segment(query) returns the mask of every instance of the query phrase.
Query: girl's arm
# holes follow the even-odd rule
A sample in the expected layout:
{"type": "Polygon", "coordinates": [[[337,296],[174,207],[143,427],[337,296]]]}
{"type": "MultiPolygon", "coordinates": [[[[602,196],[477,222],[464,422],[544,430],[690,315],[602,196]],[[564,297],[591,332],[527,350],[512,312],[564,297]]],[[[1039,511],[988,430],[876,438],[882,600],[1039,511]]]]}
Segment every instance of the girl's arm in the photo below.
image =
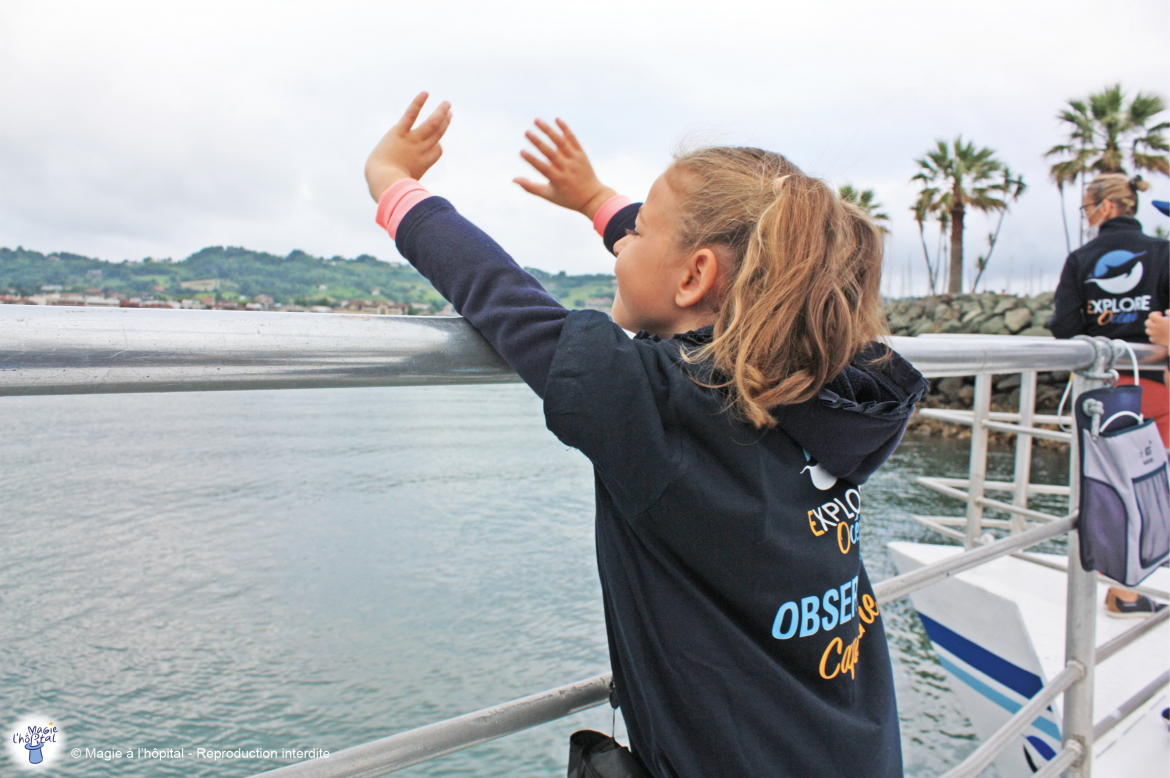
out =
{"type": "Polygon", "coordinates": [[[413,127],[427,96],[424,92],[413,101],[400,122],[385,135],[367,160],[366,175],[372,196],[379,201],[378,221],[395,239],[400,252],[480,332],[533,390],[542,397],[566,310],[487,235],[457,213],[447,200],[431,196],[417,181],[441,155],[440,141],[450,120],[449,106],[444,102],[421,126],[413,127]]]}
{"type": "Polygon", "coordinates": [[[551,297],[538,281],[520,267],[495,241],[459,214],[449,202],[439,197],[428,197],[412,207],[397,226],[395,240],[400,252],[490,343],[531,388],[542,398],[550,367],[567,310],[551,297]]]}

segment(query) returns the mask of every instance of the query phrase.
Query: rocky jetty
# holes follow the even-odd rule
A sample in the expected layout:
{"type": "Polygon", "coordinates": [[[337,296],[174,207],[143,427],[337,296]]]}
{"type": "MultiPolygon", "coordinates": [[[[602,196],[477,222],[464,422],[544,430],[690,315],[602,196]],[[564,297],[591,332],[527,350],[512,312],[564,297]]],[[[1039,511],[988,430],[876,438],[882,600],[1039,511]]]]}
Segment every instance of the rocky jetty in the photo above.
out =
{"type": "Polygon", "coordinates": [[[932,333],[1041,336],[1052,336],[1045,326],[1053,313],[1053,293],[1049,292],[1033,297],[989,293],[958,295],[943,295],[887,301],[887,312],[892,335],[911,336],[932,333]]]}
{"type": "MultiPolygon", "coordinates": [[[[933,296],[886,301],[890,334],[910,337],[933,333],[1038,336],[1052,336],[1045,326],[1053,314],[1053,293],[1049,292],[1033,297],[989,293],[933,296]]],[[[919,407],[970,409],[974,396],[974,376],[933,379],[931,391],[919,407]]],[[[1055,412],[1069,377],[1068,371],[1040,372],[1038,378],[1036,410],[1046,412],[1055,412]]],[[[992,408],[997,411],[1014,411],[1018,410],[1020,374],[995,375],[992,408]]],[[[910,423],[911,431],[949,436],[970,437],[970,428],[916,417],[910,423]]],[[[1005,443],[1012,437],[993,433],[992,437],[1005,443]]],[[[1036,445],[1046,445],[1052,442],[1036,440],[1036,445]]]]}

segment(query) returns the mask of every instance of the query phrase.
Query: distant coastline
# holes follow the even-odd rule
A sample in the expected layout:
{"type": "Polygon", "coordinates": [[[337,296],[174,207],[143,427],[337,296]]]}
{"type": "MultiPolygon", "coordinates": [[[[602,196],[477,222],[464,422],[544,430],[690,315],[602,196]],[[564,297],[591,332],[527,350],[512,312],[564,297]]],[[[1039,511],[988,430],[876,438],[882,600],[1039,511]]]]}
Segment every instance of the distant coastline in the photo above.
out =
{"type": "MultiPolygon", "coordinates": [[[[62,252],[44,254],[18,246],[14,249],[0,248],[0,302],[12,304],[75,305],[337,312],[391,314],[448,314],[451,308],[426,279],[407,263],[383,261],[366,254],[355,258],[313,256],[296,250],[283,257],[238,247],[209,246],[182,260],[147,258],[140,261],[114,262],[62,252]]],[[[591,307],[609,310],[616,285],[612,274],[570,275],[527,268],[560,303],[572,308],[591,307]]]]}

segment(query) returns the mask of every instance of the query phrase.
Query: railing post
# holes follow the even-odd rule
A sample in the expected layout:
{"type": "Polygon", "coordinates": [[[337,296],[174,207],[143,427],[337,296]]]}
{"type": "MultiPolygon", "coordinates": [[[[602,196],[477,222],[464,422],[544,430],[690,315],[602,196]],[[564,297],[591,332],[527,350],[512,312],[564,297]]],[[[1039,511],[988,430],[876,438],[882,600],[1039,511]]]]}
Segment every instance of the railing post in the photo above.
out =
{"type": "MultiPolygon", "coordinates": [[[[1084,570],[1080,563],[1079,532],[1074,530],[1069,533],[1068,556],[1066,635],[1066,663],[1074,661],[1081,663],[1086,669],[1085,676],[1064,693],[1063,736],[1065,745],[1074,740],[1083,748],[1083,754],[1065,774],[1071,778],[1091,778],[1094,733],[1093,710],[1095,655],[1097,577],[1095,572],[1084,570]]],[[[1097,353],[1093,365],[1084,373],[1074,373],[1070,413],[1083,391],[1101,386],[1105,372],[1111,362],[1111,349],[1106,341],[1093,340],[1097,353]]],[[[1069,513],[1074,514],[1079,510],[1080,494],[1080,440],[1074,425],[1070,454],[1070,486],[1069,513]]]]}
{"type": "MultiPolygon", "coordinates": [[[[1026,508],[1028,504],[1028,489],[1030,482],[1030,472],[1033,436],[1021,432],[1016,437],[1014,481],[1015,489],[1013,500],[1013,505],[1026,508]]],[[[1032,427],[1035,408],[1037,377],[1037,371],[1025,371],[1020,374],[1021,380],[1018,408],[1019,416],[1019,426],[1023,428],[1032,427]]],[[[1021,514],[1011,514],[1011,533],[1023,532],[1026,528],[1026,518],[1021,514]]]]}
{"type": "Polygon", "coordinates": [[[982,522],[983,508],[978,502],[984,495],[984,485],[986,476],[988,432],[983,423],[989,416],[992,384],[992,374],[982,373],[976,376],[975,389],[973,404],[973,422],[970,449],[969,478],[966,531],[964,541],[965,547],[969,549],[977,545],[982,532],[982,522]]]}

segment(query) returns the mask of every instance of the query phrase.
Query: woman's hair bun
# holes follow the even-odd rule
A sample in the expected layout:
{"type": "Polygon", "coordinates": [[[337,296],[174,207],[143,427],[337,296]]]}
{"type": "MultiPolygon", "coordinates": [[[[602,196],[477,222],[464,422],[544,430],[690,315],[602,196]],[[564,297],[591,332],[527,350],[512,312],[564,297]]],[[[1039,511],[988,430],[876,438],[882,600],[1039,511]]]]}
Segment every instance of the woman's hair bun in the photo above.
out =
{"type": "Polygon", "coordinates": [[[1143,179],[1140,175],[1136,175],[1129,181],[1131,188],[1135,191],[1145,191],[1151,189],[1151,184],[1143,179]]]}

